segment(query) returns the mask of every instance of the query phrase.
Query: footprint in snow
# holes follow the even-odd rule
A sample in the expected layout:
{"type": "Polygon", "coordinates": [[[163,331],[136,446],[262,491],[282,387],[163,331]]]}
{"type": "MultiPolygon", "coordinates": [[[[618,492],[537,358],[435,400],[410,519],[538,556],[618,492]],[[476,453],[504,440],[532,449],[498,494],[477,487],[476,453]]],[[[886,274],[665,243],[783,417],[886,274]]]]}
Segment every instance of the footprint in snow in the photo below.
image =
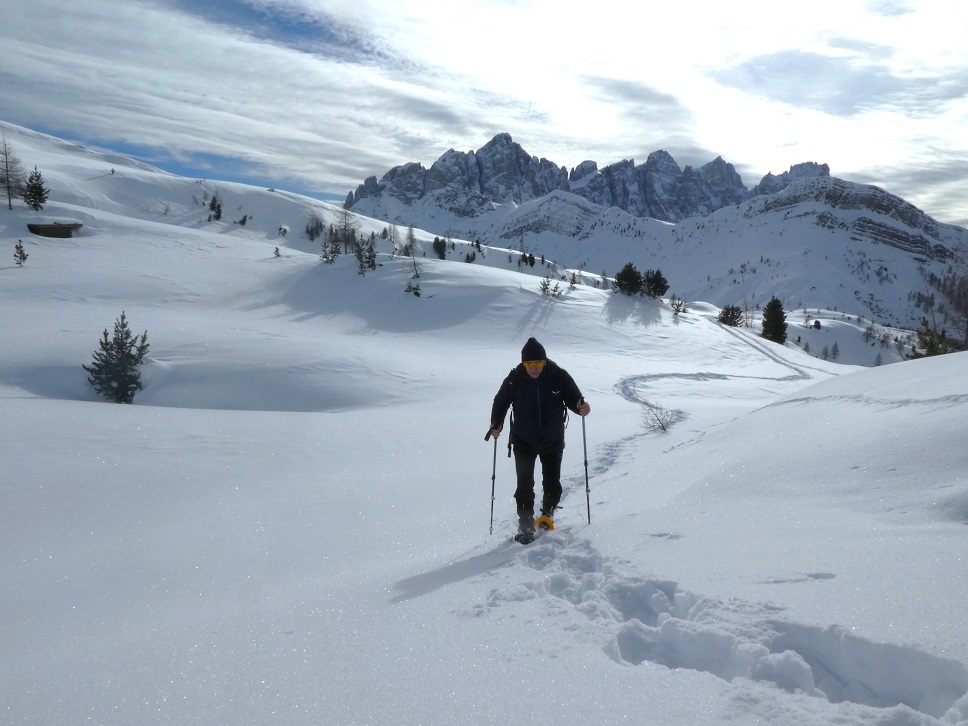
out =
{"type": "MultiPolygon", "coordinates": [[[[771,684],[791,693],[799,692],[835,703],[847,702],[879,709],[904,705],[921,714],[955,723],[968,720],[968,670],[962,662],[929,654],[914,647],[875,642],[855,635],[839,625],[820,627],[778,619],[776,607],[733,601],[725,602],[681,590],[676,583],[621,571],[629,565],[604,558],[587,539],[554,531],[517,552],[517,562],[534,573],[532,578],[491,589],[486,605],[471,610],[477,616],[513,606],[532,607],[533,601],[552,598],[575,609],[606,632],[605,652],[620,665],[633,666],[646,663],[710,673],[730,682],[740,678],[771,684]]],[[[767,581],[776,584],[834,579],[834,573],[816,572],[767,581]]],[[[664,532],[656,537],[675,537],[664,532]]]]}

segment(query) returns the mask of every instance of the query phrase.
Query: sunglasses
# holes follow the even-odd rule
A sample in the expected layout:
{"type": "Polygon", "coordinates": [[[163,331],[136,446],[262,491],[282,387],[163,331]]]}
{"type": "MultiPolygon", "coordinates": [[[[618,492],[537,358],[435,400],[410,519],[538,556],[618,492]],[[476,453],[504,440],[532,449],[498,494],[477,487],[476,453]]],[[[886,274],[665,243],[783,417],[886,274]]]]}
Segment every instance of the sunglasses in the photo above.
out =
{"type": "Polygon", "coordinates": [[[523,364],[527,369],[541,369],[545,364],[545,360],[539,360],[537,361],[524,361],[523,364]]]}

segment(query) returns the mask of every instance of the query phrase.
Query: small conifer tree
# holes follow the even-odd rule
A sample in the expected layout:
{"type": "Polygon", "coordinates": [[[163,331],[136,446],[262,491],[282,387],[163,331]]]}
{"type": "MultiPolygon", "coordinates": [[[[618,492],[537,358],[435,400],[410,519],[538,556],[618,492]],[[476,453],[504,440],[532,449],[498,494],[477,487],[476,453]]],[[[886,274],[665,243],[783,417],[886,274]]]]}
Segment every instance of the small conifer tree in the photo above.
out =
{"type": "Polygon", "coordinates": [[[438,258],[442,260],[446,259],[447,246],[446,241],[439,238],[435,237],[433,241],[433,249],[438,258]]]}
{"type": "Polygon", "coordinates": [[[44,186],[44,180],[36,165],[29,175],[25,185],[22,198],[27,205],[36,211],[43,209],[43,204],[47,202],[50,190],[44,186]]]}
{"type": "Polygon", "coordinates": [[[614,279],[614,290],[619,291],[631,296],[641,294],[643,290],[643,282],[642,275],[630,261],[616,275],[614,279]]]}
{"type": "Polygon", "coordinates": [[[28,256],[22,244],[22,240],[18,240],[18,242],[15,246],[15,253],[14,257],[15,261],[18,266],[23,266],[24,263],[28,256]]]}
{"type": "Polygon", "coordinates": [[[209,204],[209,208],[212,213],[210,218],[214,218],[216,221],[220,221],[222,217],[222,203],[217,193],[215,193],[212,198],[209,204]]]}
{"type": "Polygon", "coordinates": [[[88,381],[94,388],[97,393],[109,401],[117,403],[131,403],[136,392],[143,389],[139,368],[149,348],[146,330],[140,337],[134,336],[128,326],[123,310],[120,317],[115,321],[113,337],[109,338],[107,328],[103,332],[103,336],[99,344],[99,348],[94,354],[92,366],[81,366],[89,375],[88,381]]]}
{"type": "Polygon", "coordinates": [[[366,247],[364,254],[364,260],[366,268],[370,270],[377,270],[377,253],[372,240],[366,247]]]}
{"type": "Polygon", "coordinates": [[[325,223],[322,217],[314,210],[310,213],[310,217],[306,225],[305,231],[308,238],[313,241],[322,236],[322,235],[325,230],[325,223]]]}
{"type": "Polygon", "coordinates": [[[365,244],[361,241],[354,244],[354,254],[358,263],[358,274],[361,276],[365,276],[367,268],[366,259],[365,244]]]}
{"type": "Polygon", "coordinates": [[[335,228],[331,226],[329,231],[328,240],[322,243],[322,252],[319,259],[328,264],[333,264],[340,255],[342,248],[338,233],[335,228]]]}
{"type": "Polygon", "coordinates": [[[786,315],[781,301],[777,298],[774,295],[764,308],[762,319],[762,336],[769,340],[780,344],[784,344],[787,338],[787,328],[786,315]]]}
{"type": "Polygon", "coordinates": [[[739,306],[733,305],[726,305],[720,312],[718,318],[719,322],[727,326],[738,327],[743,324],[743,312],[739,306]]]}
{"type": "Polygon", "coordinates": [[[645,294],[652,298],[658,298],[665,294],[669,288],[669,284],[667,280],[660,270],[653,270],[649,269],[642,276],[642,289],[645,294]]]}

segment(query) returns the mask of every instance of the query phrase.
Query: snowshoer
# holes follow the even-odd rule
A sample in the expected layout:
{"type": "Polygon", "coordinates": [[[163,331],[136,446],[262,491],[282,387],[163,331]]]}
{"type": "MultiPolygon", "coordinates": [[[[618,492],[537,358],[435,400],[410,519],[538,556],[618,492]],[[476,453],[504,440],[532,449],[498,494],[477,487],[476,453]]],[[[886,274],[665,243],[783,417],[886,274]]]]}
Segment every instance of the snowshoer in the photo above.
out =
{"type": "Polygon", "coordinates": [[[509,448],[513,448],[517,481],[515,496],[519,525],[516,541],[526,544],[534,538],[535,528],[554,529],[553,515],[562,495],[560,477],[567,409],[585,417],[591,411],[571,375],[547,357],[545,348],[532,336],[521,350],[522,362],[508,373],[493,401],[490,434],[496,438],[501,434],[508,409],[512,408],[509,448]],[[541,462],[543,491],[540,519],[534,520],[535,487],[534,468],[539,457],[541,462]]]}

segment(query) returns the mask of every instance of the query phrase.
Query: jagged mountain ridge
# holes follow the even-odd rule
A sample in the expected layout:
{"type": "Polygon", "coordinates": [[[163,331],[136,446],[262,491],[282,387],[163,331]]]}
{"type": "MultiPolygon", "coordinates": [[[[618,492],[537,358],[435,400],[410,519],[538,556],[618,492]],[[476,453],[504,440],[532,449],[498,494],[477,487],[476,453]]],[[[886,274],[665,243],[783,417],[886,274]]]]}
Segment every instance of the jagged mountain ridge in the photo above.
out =
{"type": "Polygon", "coordinates": [[[474,217],[486,213],[493,205],[519,204],[540,198],[554,191],[568,191],[602,207],[616,207],[634,215],[674,223],[693,216],[704,216],[726,206],[737,204],[759,194],[771,194],[802,178],[830,175],[827,164],[808,163],[797,165],[780,175],[767,174],[753,190],[747,189],[735,168],[720,157],[702,166],[680,168],[669,152],[659,150],[651,153],[644,164],[637,165],[630,158],[600,168],[595,161],[586,160],[570,171],[546,159],[530,155],[506,133],[497,135],[476,152],[447,151],[428,169],[415,161],[392,168],[378,182],[375,176],[367,178],[346,200],[345,206],[365,215],[379,217],[377,206],[391,198],[406,207],[429,200],[458,217],[474,217]]]}
{"type": "Polygon", "coordinates": [[[613,275],[627,262],[661,268],[679,295],[720,305],[740,303],[761,304],[775,294],[791,306],[820,306],[864,315],[881,323],[915,328],[925,310],[918,308],[914,293],[926,292],[925,274],[945,275],[950,264],[968,255],[968,229],[938,222],[910,203],[877,187],[831,177],[827,164],[800,164],[779,175],[769,174],[748,191],[733,167],[719,158],[697,169],[681,169],[667,152],[654,152],[641,167],[628,160],[600,169],[589,160],[567,173],[547,160],[529,156],[504,133],[476,153],[447,152],[428,171],[416,163],[393,168],[379,183],[371,176],[345,203],[356,213],[398,224],[409,225],[446,237],[473,240],[498,248],[529,251],[555,261],[561,268],[613,275]],[[710,245],[726,248],[737,264],[725,271],[704,261],[710,245]]]}

